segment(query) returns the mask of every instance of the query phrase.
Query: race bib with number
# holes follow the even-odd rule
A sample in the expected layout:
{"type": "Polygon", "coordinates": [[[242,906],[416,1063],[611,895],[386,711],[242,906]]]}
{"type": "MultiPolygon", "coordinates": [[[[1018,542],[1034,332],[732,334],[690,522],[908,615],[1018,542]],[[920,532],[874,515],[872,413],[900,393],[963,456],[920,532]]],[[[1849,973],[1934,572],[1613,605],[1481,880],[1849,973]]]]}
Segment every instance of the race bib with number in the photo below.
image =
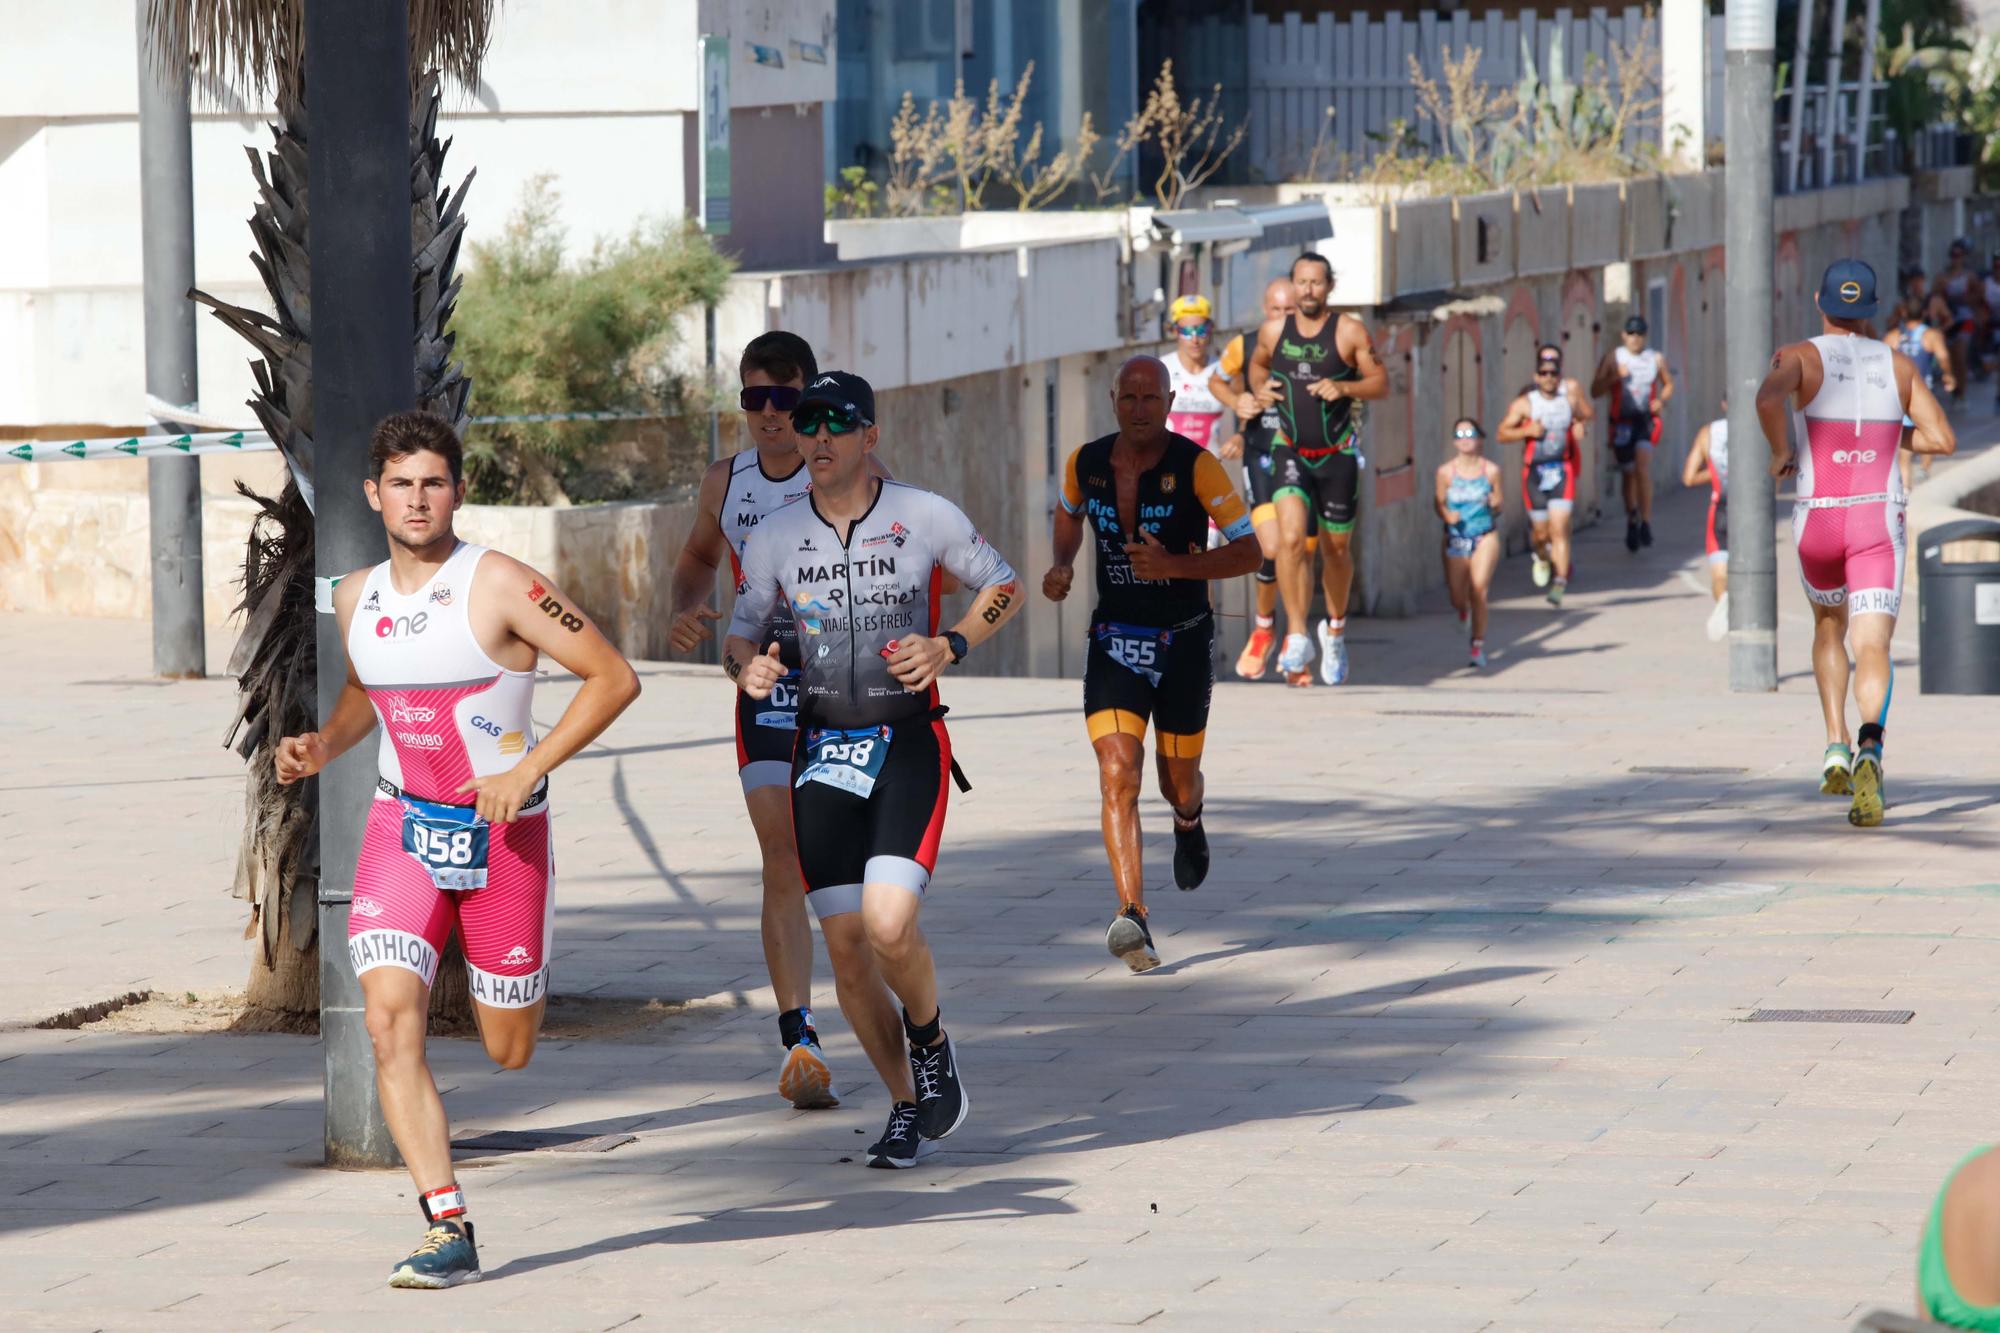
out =
{"type": "Polygon", "coordinates": [[[755,725],[775,729],[796,730],[799,701],[800,673],[794,670],[773,685],[770,695],[760,706],[754,717],[755,725]]]}
{"type": "Polygon", "coordinates": [[[436,804],[405,796],[400,801],[403,809],[402,849],[428,871],[434,886],[441,890],[458,891],[481,889],[486,885],[489,848],[490,826],[471,808],[436,804]]]}
{"type": "Polygon", "coordinates": [[[1147,679],[1156,688],[1160,683],[1166,650],[1171,641],[1172,631],[1105,621],[1094,628],[1096,636],[1112,660],[1147,679]]]}
{"type": "Polygon", "coordinates": [[[1566,468],[1561,462],[1538,464],[1537,479],[1537,488],[1546,491],[1555,491],[1564,487],[1566,479],[1566,468]]]}
{"type": "Polygon", "coordinates": [[[881,726],[856,730],[816,729],[807,733],[808,762],[795,781],[795,787],[801,788],[808,782],[818,782],[866,799],[871,795],[882,770],[893,734],[891,726],[881,726]]]}

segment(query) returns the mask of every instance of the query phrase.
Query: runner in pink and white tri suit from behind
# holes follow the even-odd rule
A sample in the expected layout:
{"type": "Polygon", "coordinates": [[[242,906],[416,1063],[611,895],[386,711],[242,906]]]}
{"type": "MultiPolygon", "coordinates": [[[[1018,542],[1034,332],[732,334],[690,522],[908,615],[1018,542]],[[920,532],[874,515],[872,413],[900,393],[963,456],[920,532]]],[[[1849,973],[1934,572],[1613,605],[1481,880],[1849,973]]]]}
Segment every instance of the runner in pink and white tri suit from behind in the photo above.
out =
{"type": "Polygon", "coordinates": [[[1773,476],[1798,476],[1793,527],[1804,587],[1815,614],[1813,662],[1829,738],[1820,781],[1822,793],[1853,796],[1848,820],[1858,827],[1878,826],[1883,815],[1882,744],[1893,680],[1889,651],[1900,601],[1906,542],[1905,496],[1896,459],[1906,413],[1914,422],[1909,445],[1917,453],[1950,454],[1956,446],[1952,430],[1911,359],[1877,338],[1869,324],[1877,307],[1875,273],[1861,260],[1841,260],[1828,267],[1816,299],[1824,321],[1821,335],[1780,349],[1757,395],[1759,423],[1770,446],[1773,476]],[[1862,722],[1856,747],[1850,749],[1845,712],[1850,641],[1854,658],[1854,692],[1862,722]]]}

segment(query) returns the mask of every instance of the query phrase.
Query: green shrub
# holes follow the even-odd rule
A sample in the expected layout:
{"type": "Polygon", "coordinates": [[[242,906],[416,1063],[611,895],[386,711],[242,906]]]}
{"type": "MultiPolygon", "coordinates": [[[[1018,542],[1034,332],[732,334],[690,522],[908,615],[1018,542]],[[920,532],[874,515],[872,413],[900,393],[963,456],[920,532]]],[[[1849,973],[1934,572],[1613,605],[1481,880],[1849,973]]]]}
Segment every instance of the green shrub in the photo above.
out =
{"type": "MultiPolygon", "coordinates": [[[[473,246],[453,328],[472,383],[475,416],[577,411],[642,411],[674,414],[688,398],[688,388],[670,369],[677,313],[719,299],[731,266],[693,223],[659,221],[642,224],[624,239],[598,243],[582,258],[566,261],[563,230],[557,220],[559,197],[549,177],[531,179],[500,240],[473,246]]],[[[667,456],[706,434],[692,422],[668,420],[664,432],[654,423],[517,423],[472,427],[467,439],[468,498],[483,503],[553,503],[631,498],[658,491],[688,469],[667,456]]]]}

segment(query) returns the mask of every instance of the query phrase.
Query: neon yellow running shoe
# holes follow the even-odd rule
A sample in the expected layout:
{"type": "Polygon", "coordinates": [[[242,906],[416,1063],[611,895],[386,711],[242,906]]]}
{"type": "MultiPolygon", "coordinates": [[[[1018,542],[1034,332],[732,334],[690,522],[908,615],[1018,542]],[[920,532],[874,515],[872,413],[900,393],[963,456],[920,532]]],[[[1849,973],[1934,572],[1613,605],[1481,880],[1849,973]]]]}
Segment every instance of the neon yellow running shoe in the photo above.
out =
{"type": "Polygon", "coordinates": [[[1859,827],[1876,827],[1882,823],[1884,812],[1884,784],[1879,759],[1873,754],[1865,752],[1856,763],[1853,772],[1853,797],[1848,816],[1850,824],[1859,827]]]}
{"type": "Polygon", "coordinates": [[[1823,773],[1819,791],[1824,795],[1849,796],[1853,792],[1852,779],[1853,760],[1848,746],[1838,743],[1827,745],[1823,762],[1823,773]]]}

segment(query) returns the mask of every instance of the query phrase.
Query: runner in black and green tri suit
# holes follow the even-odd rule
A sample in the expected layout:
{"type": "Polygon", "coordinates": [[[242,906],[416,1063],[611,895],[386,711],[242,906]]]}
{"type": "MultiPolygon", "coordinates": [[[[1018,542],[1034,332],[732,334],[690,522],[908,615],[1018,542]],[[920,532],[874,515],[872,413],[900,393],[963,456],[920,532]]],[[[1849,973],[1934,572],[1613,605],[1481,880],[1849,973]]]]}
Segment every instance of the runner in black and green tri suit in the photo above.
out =
{"type": "Polygon", "coordinates": [[[1332,686],[1347,679],[1348,660],[1343,630],[1353,571],[1351,540],[1357,518],[1361,460],[1352,401],[1379,399],[1388,395],[1388,373],[1376,357],[1368,329],[1356,316],[1334,313],[1326,306],[1335,279],[1328,259],[1308,252],[1293,262],[1290,276],[1296,295],[1296,313],[1264,324],[1250,362],[1249,381],[1253,394],[1276,384],[1280,429],[1272,451],[1278,479],[1275,494],[1279,531],[1279,591],[1285,606],[1288,630],[1279,665],[1293,684],[1307,685],[1311,646],[1305,632],[1311,597],[1311,565],[1306,543],[1310,515],[1321,531],[1322,579],[1327,615],[1319,630],[1322,681],[1332,686]]]}

